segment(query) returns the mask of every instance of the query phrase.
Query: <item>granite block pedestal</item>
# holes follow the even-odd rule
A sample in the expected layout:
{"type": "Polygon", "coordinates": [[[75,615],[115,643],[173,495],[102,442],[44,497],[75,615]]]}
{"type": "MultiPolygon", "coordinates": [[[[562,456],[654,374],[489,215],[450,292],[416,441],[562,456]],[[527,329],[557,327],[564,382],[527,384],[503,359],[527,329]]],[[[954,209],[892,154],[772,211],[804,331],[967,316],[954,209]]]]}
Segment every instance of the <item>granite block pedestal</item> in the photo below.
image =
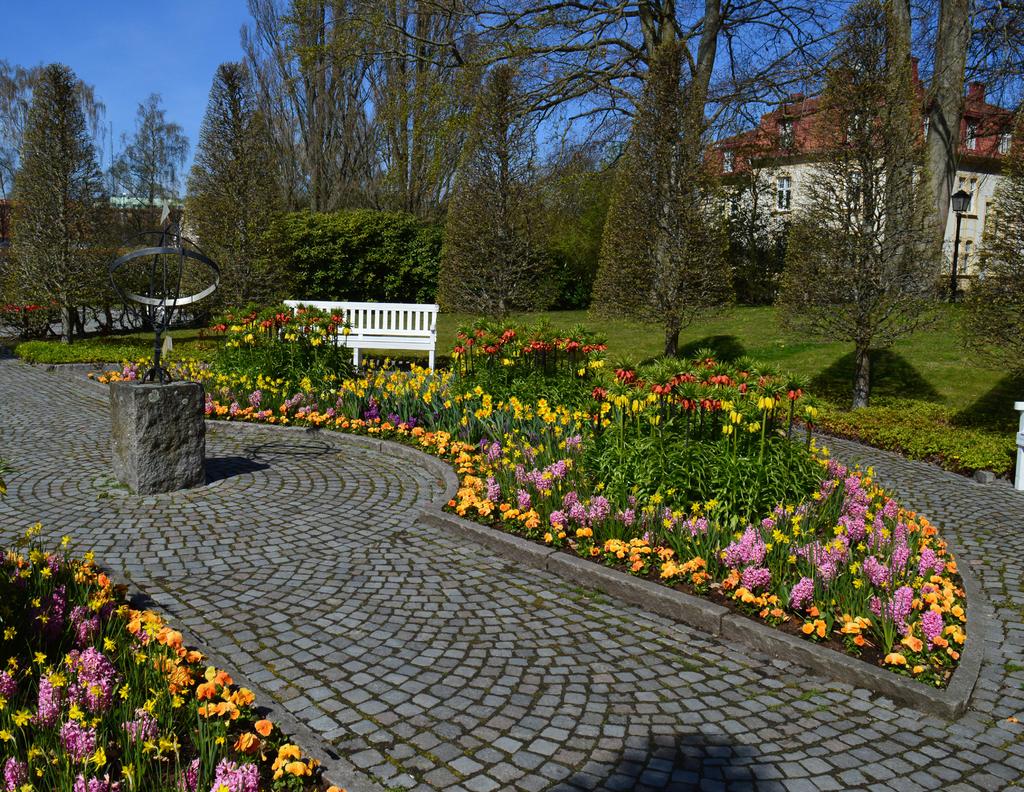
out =
{"type": "Polygon", "coordinates": [[[119,382],[110,384],[113,466],[115,476],[137,494],[152,494],[196,487],[205,483],[204,387],[197,382],[154,383],[119,382]]]}

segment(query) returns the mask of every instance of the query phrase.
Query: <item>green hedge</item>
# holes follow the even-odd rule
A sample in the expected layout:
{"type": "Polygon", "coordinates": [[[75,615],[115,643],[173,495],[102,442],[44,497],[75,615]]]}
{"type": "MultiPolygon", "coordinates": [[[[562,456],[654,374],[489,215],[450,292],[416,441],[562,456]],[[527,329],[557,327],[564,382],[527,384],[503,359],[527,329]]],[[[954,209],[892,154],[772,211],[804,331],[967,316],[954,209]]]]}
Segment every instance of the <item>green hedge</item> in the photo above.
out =
{"type": "Polygon", "coordinates": [[[268,263],[286,269],[291,298],[304,299],[433,303],[435,299],[441,243],[441,227],[420,223],[414,216],[402,213],[358,209],[327,213],[303,211],[278,216],[269,226],[266,236],[268,263]]]}
{"type": "Polygon", "coordinates": [[[955,425],[956,411],[933,403],[911,400],[892,400],[878,405],[853,411],[830,407],[822,410],[818,426],[825,432],[858,440],[877,447],[898,452],[910,458],[933,462],[948,470],[968,474],[978,470],[989,470],[1001,476],[1008,476],[1014,468],[1015,436],[1010,432],[996,432],[974,427],[955,425]]]}

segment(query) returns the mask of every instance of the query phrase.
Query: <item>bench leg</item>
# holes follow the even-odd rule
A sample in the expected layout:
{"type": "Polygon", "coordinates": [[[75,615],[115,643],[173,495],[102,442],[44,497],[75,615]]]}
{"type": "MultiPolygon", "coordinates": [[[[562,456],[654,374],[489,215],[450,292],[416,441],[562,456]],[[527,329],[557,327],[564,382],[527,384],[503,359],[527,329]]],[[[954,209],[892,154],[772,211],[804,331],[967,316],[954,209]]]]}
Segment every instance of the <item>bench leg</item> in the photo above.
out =
{"type": "Polygon", "coordinates": [[[435,353],[434,349],[430,349],[428,358],[429,360],[429,370],[433,371],[435,366],[435,353]]]}
{"type": "Polygon", "coordinates": [[[356,346],[353,350],[353,362],[354,366],[358,369],[360,365],[360,348],[356,346]]]}

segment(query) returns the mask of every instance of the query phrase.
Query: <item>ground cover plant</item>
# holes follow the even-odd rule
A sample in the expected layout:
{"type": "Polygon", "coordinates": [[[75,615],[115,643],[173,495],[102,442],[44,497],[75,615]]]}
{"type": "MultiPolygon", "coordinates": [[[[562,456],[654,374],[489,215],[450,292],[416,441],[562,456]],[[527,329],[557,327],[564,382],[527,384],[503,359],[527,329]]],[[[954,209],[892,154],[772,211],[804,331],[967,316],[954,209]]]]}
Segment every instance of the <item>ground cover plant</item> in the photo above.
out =
{"type": "MultiPolygon", "coordinates": [[[[524,370],[507,375],[509,382],[532,381],[539,331],[509,327],[498,333],[481,327],[466,336],[454,353],[459,373],[374,369],[336,383],[291,382],[280,378],[229,374],[200,363],[179,367],[178,376],[207,383],[206,413],[212,418],[328,428],[405,441],[449,461],[460,475],[461,487],[449,506],[453,512],[616,568],[721,601],[748,615],[939,687],[947,683],[966,638],[964,596],[955,561],[928,520],[903,508],[873,481],[871,471],[851,470],[830,459],[810,437],[818,413],[799,383],[749,362],[728,365],[709,356],[599,374],[600,349],[590,349],[585,364],[571,370],[573,379],[589,379],[587,400],[568,404],[511,394],[498,398],[472,379],[484,367],[524,370]]],[[[138,369],[129,365],[114,378],[134,378],[138,369]]],[[[568,336],[548,340],[564,354],[568,336]]]]}
{"type": "Polygon", "coordinates": [[[0,558],[0,757],[4,791],[119,792],[136,789],[164,792],[256,792],[260,790],[309,790],[317,788],[317,761],[306,757],[271,721],[259,716],[252,691],[236,685],[226,672],[206,664],[201,653],[185,647],[182,636],[154,612],[135,610],[125,601],[125,592],[98,568],[91,553],[73,557],[67,536],[52,550],[40,541],[41,526],[35,525],[0,558]]]}

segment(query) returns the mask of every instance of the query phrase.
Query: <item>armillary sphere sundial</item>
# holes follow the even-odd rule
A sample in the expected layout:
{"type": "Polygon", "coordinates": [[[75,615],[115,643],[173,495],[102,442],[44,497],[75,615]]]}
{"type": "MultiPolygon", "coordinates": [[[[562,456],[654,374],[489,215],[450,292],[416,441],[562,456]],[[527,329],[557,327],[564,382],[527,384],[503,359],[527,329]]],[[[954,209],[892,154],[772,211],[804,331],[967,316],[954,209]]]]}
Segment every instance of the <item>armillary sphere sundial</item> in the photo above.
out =
{"type": "Polygon", "coordinates": [[[171,378],[169,372],[161,365],[162,339],[177,309],[192,305],[209,296],[219,287],[220,268],[191,240],[183,236],[178,222],[170,221],[169,210],[165,206],[161,218],[162,229],[158,231],[146,231],[126,240],[125,245],[135,249],[117,258],[109,265],[109,275],[112,286],[123,300],[141,305],[154,329],[154,342],[153,365],[142,377],[143,382],[168,383],[171,378]],[[205,269],[209,277],[208,286],[183,297],[181,292],[187,269],[192,281],[193,262],[205,269]],[[118,277],[129,263],[138,259],[144,259],[145,272],[135,271],[135,280],[125,285],[118,283],[118,277]]]}

